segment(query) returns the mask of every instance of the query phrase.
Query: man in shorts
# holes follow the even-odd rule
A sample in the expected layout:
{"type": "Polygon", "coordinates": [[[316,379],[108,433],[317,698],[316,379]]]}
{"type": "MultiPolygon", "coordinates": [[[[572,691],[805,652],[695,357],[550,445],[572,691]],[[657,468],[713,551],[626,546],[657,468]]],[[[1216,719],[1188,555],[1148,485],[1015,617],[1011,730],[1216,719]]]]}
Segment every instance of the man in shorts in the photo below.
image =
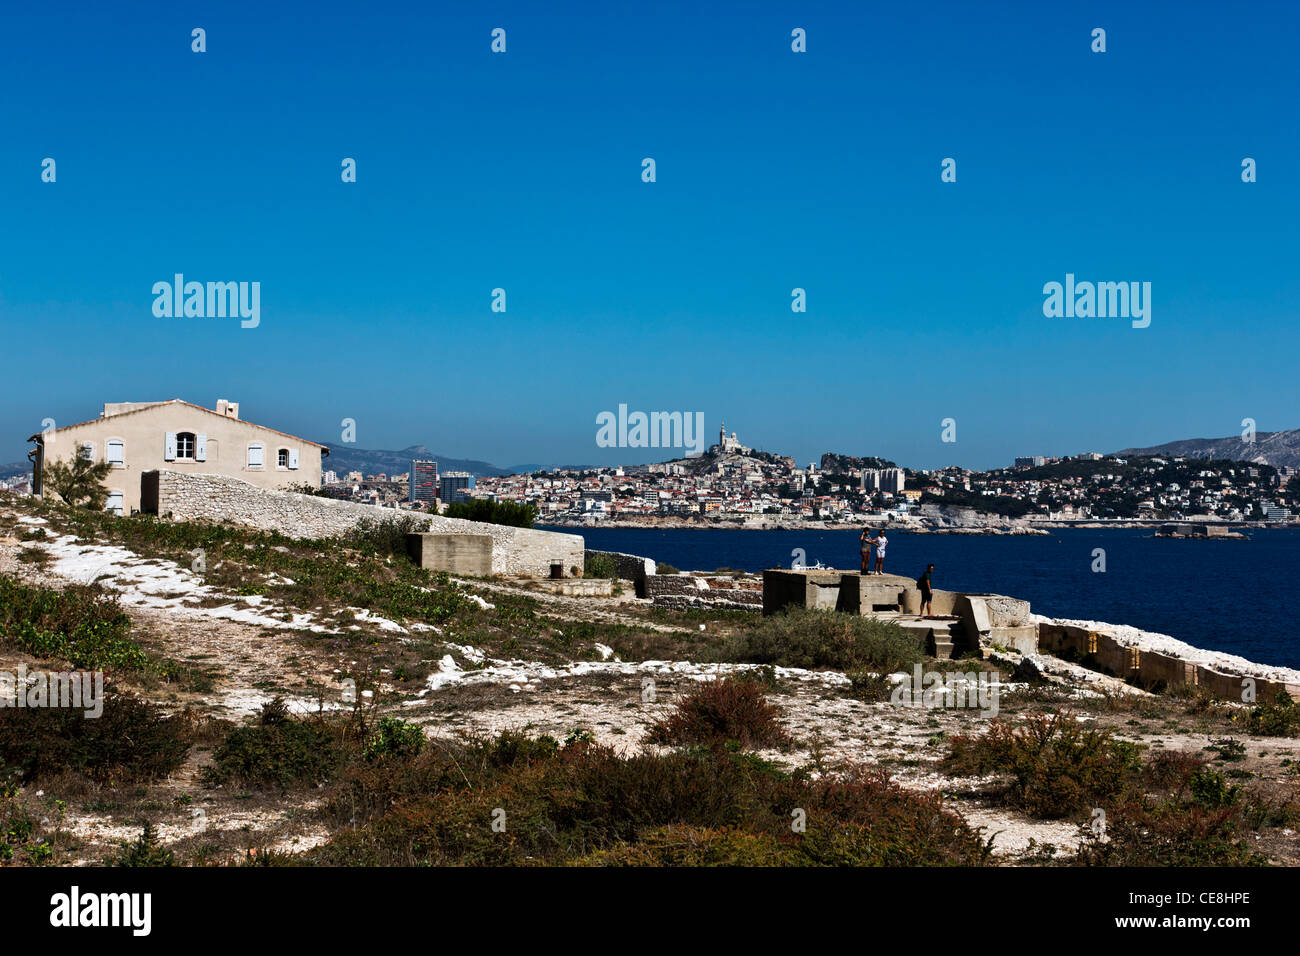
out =
{"type": "Polygon", "coordinates": [[[932,599],[931,576],[935,565],[929,564],[922,576],[917,579],[917,585],[920,591],[921,602],[919,620],[932,616],[932,599]]]}

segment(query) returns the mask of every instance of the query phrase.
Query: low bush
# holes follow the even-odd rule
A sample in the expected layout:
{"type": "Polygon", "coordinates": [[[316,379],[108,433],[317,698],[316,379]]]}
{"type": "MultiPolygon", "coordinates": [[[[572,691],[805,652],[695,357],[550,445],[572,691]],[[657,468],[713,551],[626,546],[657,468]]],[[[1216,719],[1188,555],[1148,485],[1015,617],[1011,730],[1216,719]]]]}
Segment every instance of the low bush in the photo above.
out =
{"type": "Polygon", "coordinates": [[[765,747],[788,747],[792,740],[779,723],[779,710],[766,700],[763,685],[745,676],[706,681],[695,687],[681,699],[674,711],[651,728],[647,736],[647,742],[671,745],[709,744],[715,745],[733,741],[746,748],[765,747]]]}
{"type": "Polygon", "coordinates": [[[1300,706],[1287,693],[1280,693],[1270,700],[1261,703],[1252,709],[1247,719],[1247,728],[1251,734],[1262,736],[1272,736],[1291,737],[1300,736],[1300,706]]]}
{"type": "Polygon", "coordinates": [[[410,514],[401,514],[381,519],[364,518],[338,539],[341,544],[372,555],[406,557],[408,553],[406,543],[407,535],[426,529],[427,520],[410,514]]]}
{"type": "Polygon", "coordinates": [[[66,660],[76,669],[139,671],[148,670],[151,664],[148,654],[129,638],[131,622],[114,597],[96,585],[70,585],[62,590],[26,584],[0,574],[0,634],[5,642],[36,657],[66,660]]]}
{"type": "Polygon", "coordinates": [[[213,787],[231,783],[257,788],[288,790],[296,786],[316,786],[329,781],[339,769],[345,757],[342,741],[346,718],[331,720],[318,715],[299,718],[289,714],[283,701],[277,698],[264,705],[256,725],[234,728],[214,752],[212,764],[203,768],[202,779],[205,785],[213,787]]]}
{"type": "Polygon", "coordinates": [[[814,781],[802,773],[790,774],[750,754],[718,747],[626,756],[580,738],[561,746],[552,739],[507,735],[493,740],[435,741],[413,759],[387,766],[362,764],[350,769],[343,785],[327,801],[326,812],[338,821],[355,824],[306,856],[304,862],[320,865],[631,865],[681,862],[705,865],[977,865],[988,861],[990,847],[933,793],[919,794],[903,789],[878,772],[849,767],[814,781]]]}
{"type": "Polygon", "coordinates": [[[1066,714],[1030,713],[1019,728],[1003,720],[994,720],[986,733],[978,737],[955,735],[941,767],[950,775],[963,776],[994,774],[1009,776],[1010,783],[1004,795],[1008,803],[1036,817],[1051,819],[1069,816],[1121,794],[1139,768],[1137,746],[1113,738],[1109,733],[1094,729],[1066,714]]]}
{"type": "Polygon", "coordinates": [[[387,758],[407,759],[416,756],[422,750],[425,743],[425,736],[420,726],[407,722],[395,717],[385,716],[380,721],[375,731],[367,740],[363,749],[363,756],[368,760],[387,758]]]}
{"type": "Polygon", "coordinates": [[[87,718],[82,709],[53,707],[12,709],[0,721],[0,778],[21,778],[26,784],[70,771],[101,783],[141,782],[158,779],[179,767],[190,747],[186,722],[180,715],[163,716],[156,706],[130,696],[106,690],[101,717],[87,718]]]}
{"type": "Polygon", "coordinates": [[[607,554],[593,554],[585,560],[584,576],[590,578],[604,579],[617,577],[616,563],[613,557],[607,554]]]}
{"type": "Polygon", "coordinates": [[[735,635],[712,655],[716,660],[816,669],[829,668],[844,671],[866,671],[888,673],[909,668],[923,659],[923,650],[916,640],[895,623],[834,612],[793,608],[763,619],[753,630],[735,635]]]}
{"type": "Polygon", "coordinates": [[[110,867],[151,867],[174,866],[174,853],[161,845],[154,828],[151,823],[146,821],[143,825],[141,835],[134,841],[122,845],[117,853],[107,862],[110,867]]]}
{"type": "Polygon", "coordinates": [[[507,501],[493,501],[486,499],[474,499],[464,502],[454,502],[448,505],[444,513],[446,517],[524,528],[532,528],[538,511],[534,505],[507,501]]]}

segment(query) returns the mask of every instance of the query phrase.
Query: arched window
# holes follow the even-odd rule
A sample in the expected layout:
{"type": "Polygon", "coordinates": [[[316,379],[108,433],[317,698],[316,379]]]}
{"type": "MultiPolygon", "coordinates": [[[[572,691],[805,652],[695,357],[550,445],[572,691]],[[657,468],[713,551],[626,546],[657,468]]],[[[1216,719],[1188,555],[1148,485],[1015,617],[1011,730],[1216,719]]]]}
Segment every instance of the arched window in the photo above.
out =
{"type": "Polygon", "coordinates": [[[277,466],[281,468],[288,468],[290,463],[289,460],[289,450],[286,448],[280,448],[277,453],[277,466]]]}
{"type": "Polygon", "coordinates": [[[186,459],[192,459],[195,457],[196,439],[195,433],[181,432],[176,435],[177,441],[176,452],[177,458],[186,459]]]}

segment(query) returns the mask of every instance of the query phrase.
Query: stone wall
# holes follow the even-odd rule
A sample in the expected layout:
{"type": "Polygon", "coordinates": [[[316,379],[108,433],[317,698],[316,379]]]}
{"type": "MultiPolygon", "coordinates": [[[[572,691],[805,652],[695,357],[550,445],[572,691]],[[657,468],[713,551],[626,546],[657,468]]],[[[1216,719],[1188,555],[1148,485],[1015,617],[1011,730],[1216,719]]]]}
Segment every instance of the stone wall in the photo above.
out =
{"type": "Polygon", "coordinates": [[[709,576],[685,574],[656,574],[647,576],[647,590],[655,605],[679,609],[706,607],[711,608],[762,611],[764,597],[762,589],[752,583],[749,587],[743,586],[743,582],[724,576],[709,576]]]}
{"type": "MultiPolygon", "coordinates": [[[[1038,626],[1040,647],[1060,656],[1072,657],[1084,664],[1124,679],[1135,679],[1140,682],[1198,686],[1215,696],[1230,700],[1241,701],[1245,679],[1241,676],[1221,673],[1206,666],[1168,654],[1122,643],[1104,630],[1093,630],[1079,626],[1041,622],[1038,626]]],[[[1257,698],[1263,701],[1284,693],[1300,699],[1300,686],[1262,678],[1252,678],[1257,698]]]]}
{"type": "Polygon", "coordinates": [[[581,536],[483,523],[407,511],[390,509],[279,490],[258,488],[242,480],[225,476],[185,474],[159,470],[156,479],[147,474],[146,481],[157,484],[157,514],[179,520],[199,520],[229,522],[298,538],[328,538],[346,534],[362,522],[408,517],[414,521],[413,530],[452,534],[478,534],[492,537],[492,573],[510,576],[549,577],[551,560],[563,561],[566,576],[584,565],[584,541],[581,536]]]}
{"type": "Polygon", "coordinates": [[[617,578],[634,582],[636,597],[643,598],[649,597],[646,581],[647,577],[656,573],[657,563],[651,559],[624,553],[593,550],[587,549],[584,554],[584,574],[586,567],[586,563],[596,556],[609,557],[613,562],[617,578]]]}

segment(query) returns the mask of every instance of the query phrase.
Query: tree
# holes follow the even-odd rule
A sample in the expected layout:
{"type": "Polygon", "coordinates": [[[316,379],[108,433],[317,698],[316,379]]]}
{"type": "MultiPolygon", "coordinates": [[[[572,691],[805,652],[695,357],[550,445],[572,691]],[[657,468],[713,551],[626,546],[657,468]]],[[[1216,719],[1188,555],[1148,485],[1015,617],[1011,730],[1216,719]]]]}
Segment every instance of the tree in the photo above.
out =
{"type": "Polygon", "coordinates": [[[92,510],[102,510],[107,500],[109,490],[102,484],[113,467],[107,462],[96,463],[76,453],[68,462],[52,461],[45,466],[42,477],[43,486],[53,491],[68,504],[75,506],[83,505],[92,510]]]}

